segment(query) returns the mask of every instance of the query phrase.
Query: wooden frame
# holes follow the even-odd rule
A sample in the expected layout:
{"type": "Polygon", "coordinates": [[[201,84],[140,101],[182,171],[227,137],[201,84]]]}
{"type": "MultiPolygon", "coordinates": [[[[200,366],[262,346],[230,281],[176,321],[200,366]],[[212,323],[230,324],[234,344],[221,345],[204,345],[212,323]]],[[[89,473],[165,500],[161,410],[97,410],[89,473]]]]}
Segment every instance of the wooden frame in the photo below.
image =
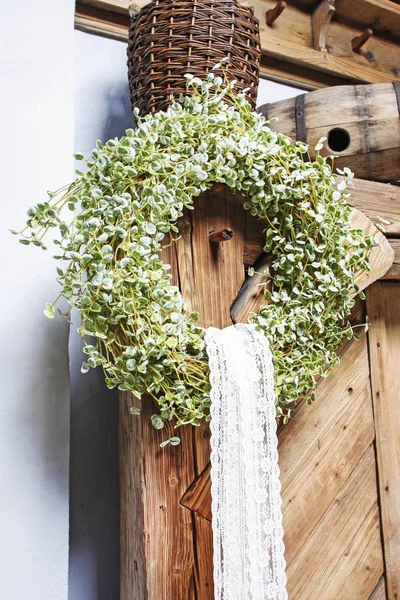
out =
{"type": "MultiPolygon", "coordinates": [[[[279,82],[309,90],[327,86],[349,83],[380,83],[400,80],[400,6],[392,0],[314,0],[292,0],[280,3],[275,0],[249,0],[259,21],[262,52],[261,76],[279,82]],[[267,13],[274,13],[274,19],[266,18],[267,13]]],[[[123,41],[127,41],[129,18],[128,9],[133,0],[78,0],[76,4],[75,25],[77,29],[123,41]]]]}

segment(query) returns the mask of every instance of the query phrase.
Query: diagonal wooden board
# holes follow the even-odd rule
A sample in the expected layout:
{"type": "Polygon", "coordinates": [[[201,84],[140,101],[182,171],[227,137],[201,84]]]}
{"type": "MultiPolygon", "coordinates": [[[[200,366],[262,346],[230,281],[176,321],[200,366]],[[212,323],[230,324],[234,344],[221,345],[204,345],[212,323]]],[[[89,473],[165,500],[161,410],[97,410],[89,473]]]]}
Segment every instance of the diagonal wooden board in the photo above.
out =
{"type": "MultiPolygon", "coordinates": [[[[362,229],[366,235],[374,235],[380,243],[371,251],[370,264],[371,270],[357,275],[355,281],[361,290],[365,289],[373,282],[384,276],[390,268],[394,260],[394,252],[385,236],[380,232],[369,218],[357,209],[353,208],[351,215],[351,224],[354,229],[362,229]]],[[[268,255],[262,253],[263,237],[258,236],[260,253],[259,257],[254,265],[256,271],[253,277],[247,279],[232,305],[230,313],[233,323],[246,322],[251,314],[259,311],[261,305],[265,303],[264,287],[268,280],[262,271],[271,263],[268,255]]],[[[260,220],[259,228],[264,230],[265,226],[260,220]]],[[[354,291],[353,296],[357,295],[354,291]]],[[[252,227],[255,228],[256,224],[252,227]]]]}
{"type": "Polygon", "coordinates": [[[388,598],[400,598],[400,437],[399,384],[398,379],[400,367],[400,282],[375,282],[367,292],[367,308],[370,319],[369,342],[371,370],[371,380],[376,438],[376,449],[379,478],[380,499],[382,530],[388,598]]]}
{"type": "MultiPolygon", "coordinates": [[[[294,419],[279,431],[279,458],[281,473],[283,512],[289,597],[304,600],[326,600],[366,598],[372,593],[383,571],[383,564],[375,474],[375,458],[373,448],[374,431],[366,334],[363,332],[359,342],[348,343],[343,352],[341,368],[335,370],[329,378],[322,380],[317,392],[317,401],[310,407],[302,404],[294,419]],[[346,591],[341,588],[346,582],[346,591]]],[[[209,467],[180,502],[206,519],[211,519],[210,489],[209,467]],[[200,488],[201,492],[196,501],[196,493],[200,488]]]]}

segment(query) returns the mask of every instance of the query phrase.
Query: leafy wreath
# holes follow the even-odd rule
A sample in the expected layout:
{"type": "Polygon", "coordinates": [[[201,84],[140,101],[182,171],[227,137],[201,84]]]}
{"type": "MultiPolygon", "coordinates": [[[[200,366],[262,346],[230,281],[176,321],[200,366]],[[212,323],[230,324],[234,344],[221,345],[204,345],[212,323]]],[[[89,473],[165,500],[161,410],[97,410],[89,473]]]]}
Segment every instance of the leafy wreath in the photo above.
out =
{"type": "MultiPolygon", "coordinates": [[[[204,331],[197,323],[198,314],[188,314],[179,289],[171,285],[170,266],[162,263],[159,254],[164,244],[174,243],[179,232],[177,222],[185,209],[194,209],[193,199],[219,181],[245,196],[244,208],[267,223],[264,251],[272,255],[271,269],[265,273],[265,305],[249,319],[260,327],[268,339],[273,353],[277,415],[286,421],[300,397],[313,401],[316,376],[326,376],[339,360],[335,352],[344,336],[356,336],[351,325],[344,322],[354,303],[349,293],[355,289],[354,274],[368,269],[368,257],[375,240],[351,228],[345,190],[351,172],[346,168],[339,183],[326,159],[318,154],[313,163],[302,160],[307,147],[271,130],[263,116],[253,112],[243,93],[235,96],[233,82],[225,84],[211,73],[205,81],[186,74],[191,96],[179,97],[166,111],[140,118],[135,108],[138,128],[127,130],[125,137],[98,144],[87,162],[87,171],[77,171],[77,179],[28,211],[28,220],[20,242],[44,247],[43,236],[56,226],[61,235],[53,242],[60,247],[56,259],[67,263],[65,268],[56,268],[62,292],[54,303],[46,305],[45,314],[52,319],[56,301],[63,296],[71,307],[77,307],[81,316],[81,333],[87,358],[81,370],[102,366],[107,386],[131,391],[136,398],[149,393],[159,406],[159,413],[151,418],[154,426],[162,429],[165,421],[174,420],[176,426],[196,424],[209,413],[209,370],[204,341],[204,331]],[[75,213],[69,225],[62,219],[65,206],[75,213]]],[[[315,150],[322,149],[322,139],[315,150]]]]}

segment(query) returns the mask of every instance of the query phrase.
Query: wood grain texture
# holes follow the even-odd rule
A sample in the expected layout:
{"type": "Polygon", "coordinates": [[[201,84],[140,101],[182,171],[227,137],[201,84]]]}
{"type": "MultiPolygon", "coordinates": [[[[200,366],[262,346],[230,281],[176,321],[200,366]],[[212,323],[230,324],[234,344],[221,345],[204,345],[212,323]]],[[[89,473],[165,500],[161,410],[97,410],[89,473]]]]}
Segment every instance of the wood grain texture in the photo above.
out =
{"type": "Polygon", "coordinates": [[[285,533],[285,557],[289,568],[314,528],[323,516],[373,440],[374,436],[372,406],[368,375],[369,370],[366,337],[363,333],[359,342],[349,344],[341,359],[341,363],[328,378],[321,381],[317,389],[317,399],[311,407],[302,404],[289,424],[281,428],[279,434],[279,463],[281,471],[283,524],[285,533]]]}
{"type": "Polygon", "coordinates": [[[350,40],[360,33],[359,28],[332,20],[327,30],[326,44],[329,52],[321,52],[313,48],[311,15],[293,6],[288,6],[273,28],[263,24],[263,13],[274,5],[274,0],[265,0],[261,2],[256,0],[253,4],[255,9],[255,15],[260,21],[260,34],[262,54],[295,64],[302,64],[312,65],[314,69],[335,75],[362,82],[381,83],[397,79],[397,75],[392,68],[399,65],[398,49],[395,42],[378,36],[369,42],[369,53],[353,53],[350,40]]]}
{"type": "Polygon", "coordinates": [[[400,283],[377,282],[367,292],[367,309],[370,321],[369,339],[370,343],[371,378],[376,436],[376,445],[379,475],[379,484],[382,528],[388,595],[390,600],[400,597],[400,425],[400,389],[398,380],[400,369],[400,283]]]}
{"type": "Polygon", "coordinates": [[[348,183],[347,190],[351,195],[348,201],[350,205],[360,210],[374,223],[379,223],[379,217],[390,223],[384,225],[385,233],[388,237],[393,236],[400,236],[400,186],[354,178],[353,180],[348,183]]]}
{"type": "Polygon", "coordinates": [[[181,504],[186,507],[202,516],[206,520],[211,521],[212,516],[211,509],[211,494],[210,490],[211,480],[211,466],[209,463],[199,476],[195,480],[185,493],[181,500],[181,504]]]}
{"type": "MultiPolygon", "coordinates": [[[[128,38],[129,16],[128,9],[122,13],[118,6],[116,11],[110,6],[110,10],[106,10],[77,1],[75,11],[75,29],[85,32],[121,41],[127,42],[128,38]]],[[[102,1],[102,5],[109,5],[110,3],[102,1]]]]}
{"type": "Polygon", "coordinates": [[[314,49],[325,52],[327,51],[326,44],[326,37],[327,29],[335,12],[335,0],[322,0],[313,11],[311,16],[312,36],[314,49]]]}
{"type": "Polygon", "coordinates": [[[373,590],[377,580],[383,569],[382,551],[380,538],[375,471],[375,459],[373,447],[371,445],[351,475],[301,549],[296,558],[287,569],[287,586],[289,597],[298,600],[350,600],[367,598],[373,590]]]}
{"type": "Polygon", "coordinates": [[[265,293],[266,287],[271,290],[271,284],[263,271],[271,265],[271,258],[269,254],[262,253],[255,262],[253,267],[255,271],[253,277],[248,277],[242,287],[231,306],[230,311],[231,318],[233,323],[247,322],[248,318],[251,314],[259,311],[261,305],[266,302],[265,293]]]}
{"type": "Polygon", "coordinates": [[[189,311],[198,311],[200,316],[199,324],[204,327],[212,326],[221,328],[230,324],[230,307],[245,278],[243,263],[244,235],[244,211],[240,196],[236,196],[225,186],[219,193],[211,195],[203,194],[195,200],[195,211],[187,211],[179,226],[181,238],[176,244],[179,278],[181,290],[189,311]],[[228,242],[219,244],[209,243],[208,236],[211,230],[217,231],[225,228],[233,230],[234,238],[228,242]]]}
{"type": "Polygon", "coordinates": [[[382,279],[387,280],[400,280],[400,239],[389,239],[390,244],[394,252],[394,261],[391,267],[382,279]]]}
{"type": "Polygon", "coordinates": [[[142,482],[144,478],[144,465],[141,461],[142,433],[142,427],[138,419],[133,419],[129,412],[131,405],[131,395],[126,393],[120,393],[118,401],[119,419],[118,425],[119,451],[120,507],[120,596],[121,600],[128,600],[134,593],[139,600],[148,600],[148,591],[146,575],[146,555],[144,545],[145,534],[144,511],[142,482]]]}
{"type": "MultiPolygon", "coordinates": [[[[357,209],[353,209],[350,218],[351,226],[355,229],[362,229],[367,236],[374,235],[380,244],[373,248],[370,255],[370,271],[357,274],[354,281],[362,291],[374,281],[381,278],[388,272],[394,261],[394,251],[386,238],[364,214],[357,209]]],[[[246,322],[252,313],[257,313],[266,301],[263,291],[268,282],[268,277],[262,272],[270,263],[269,257],[265,254],[261,254],[253,265],[257,274],[246,280],[231,308],[231,317],[234,322],[246,322]]],[[[244,263],[249,259],[249,246],[254,254],[261,252],[264,244],[264,232],[265,224],[257,219],[251,218],[246,220],[244,263]],[[249,245],[245,243],[249,239],[249,245]]],[[[351,295],[356,296],[355,291],[351,295]]]]}
{"type": "Polygon", "coordinates": [[[196,553],[195,557],[196,573],[196,591],[198,600],[213,600],[213,547],[212,526],[210,521],[205,519],[196,512],[192,512],[193,525],[196,553]]]}
{"type": "Polygon", "coordinates": [[[375,281],[381,278],[387,273],[394,261],[394,251],[387,239],[382,232],[377,230],[375,226],[370,219],[357,209],[353,209],[351,215],[351,226],[356,229],[362,229],[366,236],[373,235],[380,244],[376,246],[371,250],[369,263],[370,271],[361,273],[356,275],[355,280],[361,291],[365,289],[375,281]]]}
{"type": "Polygon", "coordinates": [[[181,441],[180,446],[160,448],[160,443],[175,433],[168,424],[163,430],[156,430],[151,426],[150,416],[157,411],[149,398],[142,401],[142,413],[139,418],[130,414],[129,409],[133,404],[132,395],[120,392],[119,403],[120,494],[121,500],[120,513],[121,533],[121,600],[151,600],[160,599],[195,600],[196,570],[191,513],[180,505],[180,498],[194,477],[192,437],[190,427],[180,432],[181,441]]]}
{"type": "MultiPolygon", "coordinates": [[[[178,432],[181,442],[180,446],[160,448],[160,442],[177,433],[169,425],[159,432],[151,427],[150,416],[158,410],[149,400],[143,401],[141,418],[135,417],[128,412],[132,402],[130,395],[121,393],[119,427],[121,507],[121,600],[211,600],[213,596],[212,563],[212,534],[210,522],[184,506],[182,499],[190,486],[210,461],[209,428],[205,422],[199,427],[183,427],[178,432]]],[[[205,194],[195,200],[195,211],[186,213],[180,225],[182,237],[171,245],[166,238],[162,256],[163,261],[171,265],[172,284],[179,285],[189,309],[200,313],[200,325],[222,327],[230,323],[229,308],[244,280],[243,254],[244,240],[244,211],[241,202],[224,187],[218,194],[205,194]],[[209,231],[227,228],[234,230],[234,238],[227,243],[213,244],[208,239],[209,231]]]]}
{"type": "MultiPolygon", "coordinates": [[[[321,137],[329,138],[320,154],[326,155],[335,154],[334,167],[343,169],[346,165],[354,172],[356,177],[381,181],[397,181],[400,177],[400,123],[396,95],[392,84],[339,86],[333,88],[316,90],[305,96],[305,123],[310,156],[313,160],[317,154],[314,148],[321,137]],[[348,145],[344,148],[335,146],[329,135],[331,131],[339,128],[348,133],[348,145]],[[327,146],[331,143],[332,147],[327,146]]],[[[269,119],[278,119],[270,123],[271,128],[292,138],[297,139],[295,112],[295,99],[291,98],[270,104],[268,108],[269,119]]]]}
{"type": "Polygon", "coordinates": [[[400,36],[400,7],[389,0],[351,0],[351,3],[347,0],[335,0],[336,10],[336,14],[339,19],[348,22],[356,23],[360,27],[372,27],[377,34],[399,38],[400,36]]]}
{"type": "Polygon", "coordinates": [[[327,86],[340,85],[344,85],[350,83],[357,83],[357,81],[324,73],[320,71],[315,71],[312,66],[304,65],[295,65],[267,56],[261,56],[260,71],[260,77],[286,85],[306,90],[310,90],[319,89],[327,86]]]}
{"type": "MultiPolygon", "coordinates": [[[[340,17],[343,22],[333,21],[326,30],[327,35],[326,39],[327,53],[315,49],[313,44],[311,14],[294,6],[288,6],[271,28],[265,22],[265,12],[276,7],[276,0],[252,0],[256,16],[260,22],[261,45],[264,58],[275,60],[275,66],[272,70],[276,76],[285,78],[286,67],[279,68],[278,64],[288,63],[308,71],[307,79],[301,73],[296,80],[296,68],[291,68],[287,80],[296,85],[304,83],[309,86],[334,85],[332,78],[355,82],[381,83],[398,79],[400,75],[400,58],[396,41],[387,35],[387,23],[392,21],[391,32],[397,31],[397,7],[392,10],[387,9],[392,3],[387,1],[385,12],[377,0],[356,0],[368,9],[367,18],[363,17],[363,10],[352,10],[353,19],[340,17]],[[369,15],[374,15],[373,21],[377,34],[368,44],[368,50],[357,53],[352,52],[350,42],[363,28],[365,19],[369,20],[369,15]],[[331,79],[324,83],[324,75],[328,75],[331,79]]],[[[75,25],[78,29],[126,41],[128,34],[128,8],[131,2],[123,0],[79,0],[76,8],[75,25]]],[[[264,61],[262,71],[268,75],[264,61]]],[[[339,16],[344,12],[340,2],[339,16]]]]}

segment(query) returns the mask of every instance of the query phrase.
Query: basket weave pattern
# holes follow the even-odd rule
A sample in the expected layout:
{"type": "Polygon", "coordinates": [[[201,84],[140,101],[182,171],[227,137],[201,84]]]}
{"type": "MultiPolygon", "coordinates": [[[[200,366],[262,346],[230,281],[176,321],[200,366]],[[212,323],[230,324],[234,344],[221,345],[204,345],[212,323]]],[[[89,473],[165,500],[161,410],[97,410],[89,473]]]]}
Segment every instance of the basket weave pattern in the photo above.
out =
{"type": "MultiPolygon", "coordinates": [[[[237,91],[248,88],[247,98],[255,108],[258,84],[260,55],[259,26],[251,8],[240,5],[237,0],[154,0],[131,19],[129,33],[128,56],[128,73],[132,107],[139,107],[141,114],[167,109],[172,94],[176,99],[181,93],[186,93],[186,82],[183,75],[189,73],[204,79],[215,64],[225,57],[230,58],[224,69],[229,80],[237,79],[237,91]]],[[[215,69],[214,74],[222,74],[215,69]]]]}

